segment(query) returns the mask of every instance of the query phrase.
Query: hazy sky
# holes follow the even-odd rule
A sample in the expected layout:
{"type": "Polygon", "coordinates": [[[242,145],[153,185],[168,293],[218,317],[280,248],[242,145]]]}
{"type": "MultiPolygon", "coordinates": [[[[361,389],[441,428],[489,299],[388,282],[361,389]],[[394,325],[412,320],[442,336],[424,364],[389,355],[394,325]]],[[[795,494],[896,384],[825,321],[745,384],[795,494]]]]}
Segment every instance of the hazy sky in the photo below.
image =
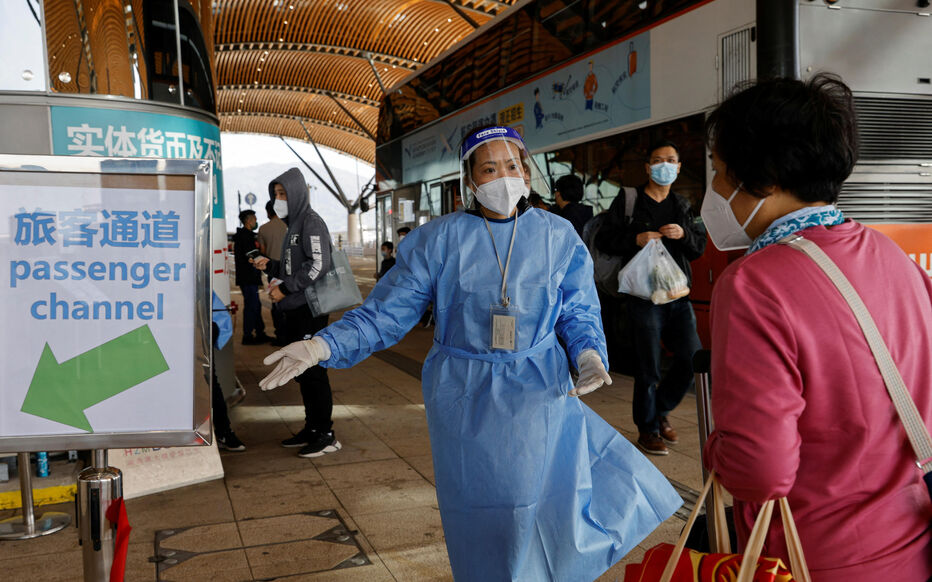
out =
{"type": "MultiPolygon", "coordinates": [[[[313,175],[279,138],[249,134],[221,133],[221,142],[226,215],[228,231],[233,232],[238,225],[239,210],[251,208],[256,211],[260,225],[266,221],[264,206],[269,199],[268,184],[272,179],[292,167],[297,167],[311,186],[310,201],[312,208],[324,218],[331,233],[347,232],[347,212],[337,200],[313,175]],[[251,207],[246,204],[245,198],[248,192],[256,193],[257,203],[251,207]],[[240,203],[237,193],[243,198],[240,203]]],[[[319,146],[320,151],[339,182],[347,198],[353,202],[374,173],[374,167],[353,157],[319,146]]],[[[310,164],[319,175],[329,182],[329,177],[312,145],[302,141],[288,140],[290,144],[306,162],[310,164]]],[[[362,216],[365,238],[374,240],[374,209],[362,216]]],[[[374,201],[370,199],[370,205],[374,208],[374,201]]]]}

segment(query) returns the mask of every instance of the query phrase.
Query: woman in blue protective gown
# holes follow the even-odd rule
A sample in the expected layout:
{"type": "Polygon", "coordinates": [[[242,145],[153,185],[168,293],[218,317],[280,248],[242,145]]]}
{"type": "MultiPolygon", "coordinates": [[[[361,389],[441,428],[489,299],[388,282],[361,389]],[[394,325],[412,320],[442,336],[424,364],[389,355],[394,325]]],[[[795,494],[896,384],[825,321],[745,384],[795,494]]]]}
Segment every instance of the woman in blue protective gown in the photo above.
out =
{"type": "Polygon", "coordinates": [[[434,303],[435,337],[423,369],[423,394],[430,435],[437,494],[451,565],[456,581],[591,581],[617,562],[682,503],[665,478],[622,436],[576,397],[610,380],[605,370],[605,342],[589,253],[568,221],[526,204],[533,164],[519,135],[512,128],[490,128],[472,134],[461,148],[463,191],[477,196],[476,209],[439,217],[412,231],[399,246],[396,264],[377,284],[363,304],[310,339],[292,344],[266,358],[266,364],[279,361],[278,367],[260,383],[263,389],[275,388],[313,364],[344,369],[399,341],[418,321],[429,303],[434,303]],[[580,372],[575,388],[569,371],[567,351],[580,372]]]}

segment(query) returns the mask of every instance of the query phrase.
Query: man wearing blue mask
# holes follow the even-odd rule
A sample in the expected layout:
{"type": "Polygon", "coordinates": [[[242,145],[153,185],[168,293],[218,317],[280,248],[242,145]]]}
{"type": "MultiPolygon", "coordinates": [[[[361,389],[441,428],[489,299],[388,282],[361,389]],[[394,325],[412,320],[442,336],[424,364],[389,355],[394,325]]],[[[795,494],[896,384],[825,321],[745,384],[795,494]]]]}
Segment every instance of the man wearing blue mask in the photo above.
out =
{"type": "MultiPolygon", "coordinates": [[[[627,328],[636,351],[633,417],[639,431],[638,446],[649,454],[668,455],[667,444],[675,444],[678,440],[676,432],[666,417],[680,402],[693,382],[692,357],[701,347],[696,330],[695,316],[688,296],[660,305],[631,296],[626,296],[627,328]],[[673,361],[665,376],[661,376],[661,342],[673,355],[673,361]]],[[[704,253],[707,232],[688,201],[671,190],[681,167],[678,147],[669,140],[652,144],[645,168],[649,181],[638,189],[631,216],[625,216],[625,195],[618,196],[611,206],[606,224],[597,234],[595,244],[603,252],[623,257],[626,263],[652,239],[659,239],[691,283],[690,262],[704,253]]]]}

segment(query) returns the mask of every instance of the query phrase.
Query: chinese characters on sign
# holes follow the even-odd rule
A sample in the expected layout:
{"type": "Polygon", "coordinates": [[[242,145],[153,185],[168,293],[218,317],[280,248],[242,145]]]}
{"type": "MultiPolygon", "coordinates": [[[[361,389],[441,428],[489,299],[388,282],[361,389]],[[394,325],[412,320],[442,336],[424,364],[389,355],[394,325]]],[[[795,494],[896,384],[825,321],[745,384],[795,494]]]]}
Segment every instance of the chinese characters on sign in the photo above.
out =
{"type": "Polygon", "coordinates": [[[144,157],[186,159],[201,159],[212,160],[216,168],[221,169],[219,154],[220,141],[197,135],[175,131],[165,131],[148,127],[144,127],[137,131],[127,130],[126,125],[100,127],[83,123],[76,126],[69,125],[66,129],[68,138],[67,151],[72,155],[122,157],[144,157]]]}
{"type": "Polygon", "coordinates": [[[97,212],[84,210],[62,211],[54,212],[37,209],[31,213],[20,207],[19,213],[14,214],[15,223],[14,244],[21,246],[46,244],[53,246],[60,241],[64,247],[77,246],[94,247],[96,242],[99,247],[107,246],[137,248],[179,248],[179,214],[173,211],[100,210],[101,221],[97,212]]]}
{"type": "Polygon", "coordinates": [[[212,161],[214,183],[212,193],[212,218],[221,220],[224,215],[221,143],[219,127],[214,123],[185,115],[88,107],[51,106],[53,155],[161,159],[200,159],[212,161]]]}
{"type": "Polygon", "coordinates": [[[517,123],[523,120],[524,113],[523,108],[523,103],[518,103],[518,104],[511,106],[499,111],[499,125],[510,125],[514,123],[517,123]]]}

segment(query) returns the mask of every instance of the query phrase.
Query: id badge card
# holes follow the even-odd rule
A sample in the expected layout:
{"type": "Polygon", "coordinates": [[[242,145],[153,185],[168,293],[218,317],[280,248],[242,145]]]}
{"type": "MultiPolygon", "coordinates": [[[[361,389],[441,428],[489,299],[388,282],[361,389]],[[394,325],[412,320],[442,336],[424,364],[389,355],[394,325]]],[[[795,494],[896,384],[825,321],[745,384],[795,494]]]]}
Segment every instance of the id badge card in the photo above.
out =
{"type": "Polygon", "coordinates": [[[506,307],[499,305],[494,305],[490,307],[491,321],[491,329],[490,348],[512,351],[516,350],[517,328],[517,323],[516,323],[518,311],[513,305],[506,307]]]}

